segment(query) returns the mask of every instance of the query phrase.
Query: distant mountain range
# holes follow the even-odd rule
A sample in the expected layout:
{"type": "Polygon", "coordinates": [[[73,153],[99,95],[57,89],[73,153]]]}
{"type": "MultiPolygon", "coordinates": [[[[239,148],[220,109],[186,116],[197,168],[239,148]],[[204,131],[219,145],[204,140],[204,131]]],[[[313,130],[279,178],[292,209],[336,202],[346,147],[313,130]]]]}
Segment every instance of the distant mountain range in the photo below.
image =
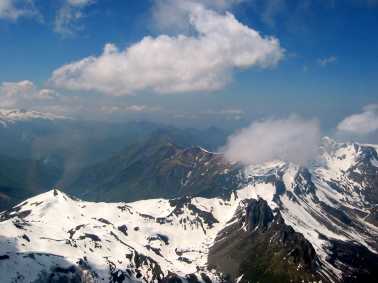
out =
{"type": "Polygon", "coordinates": [[[40,112],[12,109],[0,109],[0,211],[9,208],[19,202],[34,195],[44,192],[57,185],[65,187],[77,180],[79,176],[84,175],[88,168],[107,160],[123,151],[132,150],[137,145],[143,144],[148,140],[157,136],[168,138],[179,146],[184,147],[199,145],[214,150],[224,144],[228,133],[216,128],[212,128],[200,130],[194,129],[178,129],[152,123],[142,122],[115,123],[77,120],[40,112]]]}
{"type": "Polygon", "coordinates": [[[275,161],[253,166],[244,166],[227,162],[221,154],[211,152],[197,146],[183,147],[158,134],[139,145],[134,145],[85,170],[73,185],[72,192],[83,197],[100,201],[118,201],[114,203],[80,201],[58,190],[53,190],[27,200],[0,215],[0,277],[6,282],[137,282],[374,282],[378,277],[378,146],[353,143],[339,143],[324,137],[317,158],[306,168],[290,163],[275,161]],[[154,197],[155,198],[126,203],[119,200],[154,197]]]}

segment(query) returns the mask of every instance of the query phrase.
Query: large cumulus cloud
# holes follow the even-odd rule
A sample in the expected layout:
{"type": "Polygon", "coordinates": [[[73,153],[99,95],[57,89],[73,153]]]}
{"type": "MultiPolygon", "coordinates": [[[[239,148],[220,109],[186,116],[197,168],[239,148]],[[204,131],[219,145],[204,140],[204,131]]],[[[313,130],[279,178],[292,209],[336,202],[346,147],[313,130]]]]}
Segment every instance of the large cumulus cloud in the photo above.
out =
{"type": "Polygon", "coordinates": [[[194,35],[179,34],[175,36],[161,35],[156,37],[146,36],[140,41],[123,50],[118,49],[115,45],[111,44],[106,45],[102,54],[98,56],[91,56],[63,66],[54,71],[50,79],[52,85],[59,88],[74,91],[94,91],[114,95],[125,95],[140,91],[149,90],[160,93],[175,93],[218,90],[224,87],[231,79],[234,70],[254,67],[265,68],[275,66],[283,57],[284,52],[277,38],[271,37],[264,37],[255,30],[241,23],[230,13],[219,12],[205,8],[202,4],[188,1],[186,6],[180,7],[189,13],[189,23],[194,30],[194,35]]]}

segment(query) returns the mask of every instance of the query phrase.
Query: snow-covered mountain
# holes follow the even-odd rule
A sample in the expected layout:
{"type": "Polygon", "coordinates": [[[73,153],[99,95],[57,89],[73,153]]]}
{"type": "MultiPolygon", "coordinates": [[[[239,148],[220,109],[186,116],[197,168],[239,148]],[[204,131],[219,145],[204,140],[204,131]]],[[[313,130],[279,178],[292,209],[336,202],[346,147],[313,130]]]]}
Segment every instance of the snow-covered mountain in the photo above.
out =
{"type": "Polygon", "coordinates": [[[0,125],[6,127],[11,124],[18,122],[22,122],[36,120],[34,119],[45,120],[69,119],[66,117],[50,113],[41,112],[35,111],[30,110],[30,111],[22,109],[0,109],[0,125]]]}
{"type": "MultiPolygon", "coordinates": [[[[223,186],[219,197],[183,197],[175,199],[153,199],[127,203],[100,203],[88,202],[73,198],[58,190],[53,190],[29,199],[10,210],[0,214],[0,275],[2,282],[271,282],[375,282],[378,275],[378,215],[377,211],[378,147],[373,145],[343,144],[324,138],[318,159],[308,168],[277,161],[255,166],[241,167],[236,175],[234,163],[229,165],[239,182],[226,183],[231,187],[225,195],[223,186]]],[[[201,164],[204,176],[209,173],[200,158],[209,159],[212,153],[195,148],[199,158],[190,159],[201,164]]],[[[230,174],[222,161],[222,173],[230,174]]],[[[191,182],[190,174],[185,172],[186,182],[191,182]]],[[[219,154],[213,157],[219,160],[219,154]]]]}

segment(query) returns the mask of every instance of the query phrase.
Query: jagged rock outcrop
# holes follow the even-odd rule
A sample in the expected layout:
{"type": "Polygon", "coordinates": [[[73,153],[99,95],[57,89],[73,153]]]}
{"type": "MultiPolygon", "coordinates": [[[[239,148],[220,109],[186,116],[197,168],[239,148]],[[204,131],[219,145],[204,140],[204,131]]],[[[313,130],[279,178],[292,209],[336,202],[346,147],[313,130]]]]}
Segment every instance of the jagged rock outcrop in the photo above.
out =
{"type": "Polygon", "coordinates": [[[239,282],[312,282],[324,279],[320,272],[320,264],[315,251],[311,244],[300,234],[294,231],[292,227],[286,225],[279,211],[273,212],[265,200],[260,199],[256,200],[246,200],[238,209],[230,224],[218,233],[215,243],[210,249],[209,254],[209,265],[214,266],[217,270],[221,270],[232,282],[239,278],[239,282]]]}

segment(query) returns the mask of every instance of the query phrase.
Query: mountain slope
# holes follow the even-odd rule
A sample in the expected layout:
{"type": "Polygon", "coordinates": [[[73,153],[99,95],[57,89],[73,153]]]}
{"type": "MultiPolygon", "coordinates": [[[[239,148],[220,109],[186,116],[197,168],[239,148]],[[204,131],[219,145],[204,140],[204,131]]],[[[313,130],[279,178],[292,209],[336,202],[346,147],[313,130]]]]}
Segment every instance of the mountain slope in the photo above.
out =
{"type": "Polygon", "coordinates": [[[158,134],[144,143],[132,146],[109,159],[94,166],[85,169],[76,181],[68,186],[68,192],[90,200],[113,201],[131,201],[140,199],[162,197],[175,197],[191,195],[214,196],[222,194],[222,190],[226,191],[236,186],[238,181],[239,167],[231,165],[224,160],[222,155],[209,152],[200,147],[183,148],[174,144],[174,139],[169,137],[158,134]]]}

